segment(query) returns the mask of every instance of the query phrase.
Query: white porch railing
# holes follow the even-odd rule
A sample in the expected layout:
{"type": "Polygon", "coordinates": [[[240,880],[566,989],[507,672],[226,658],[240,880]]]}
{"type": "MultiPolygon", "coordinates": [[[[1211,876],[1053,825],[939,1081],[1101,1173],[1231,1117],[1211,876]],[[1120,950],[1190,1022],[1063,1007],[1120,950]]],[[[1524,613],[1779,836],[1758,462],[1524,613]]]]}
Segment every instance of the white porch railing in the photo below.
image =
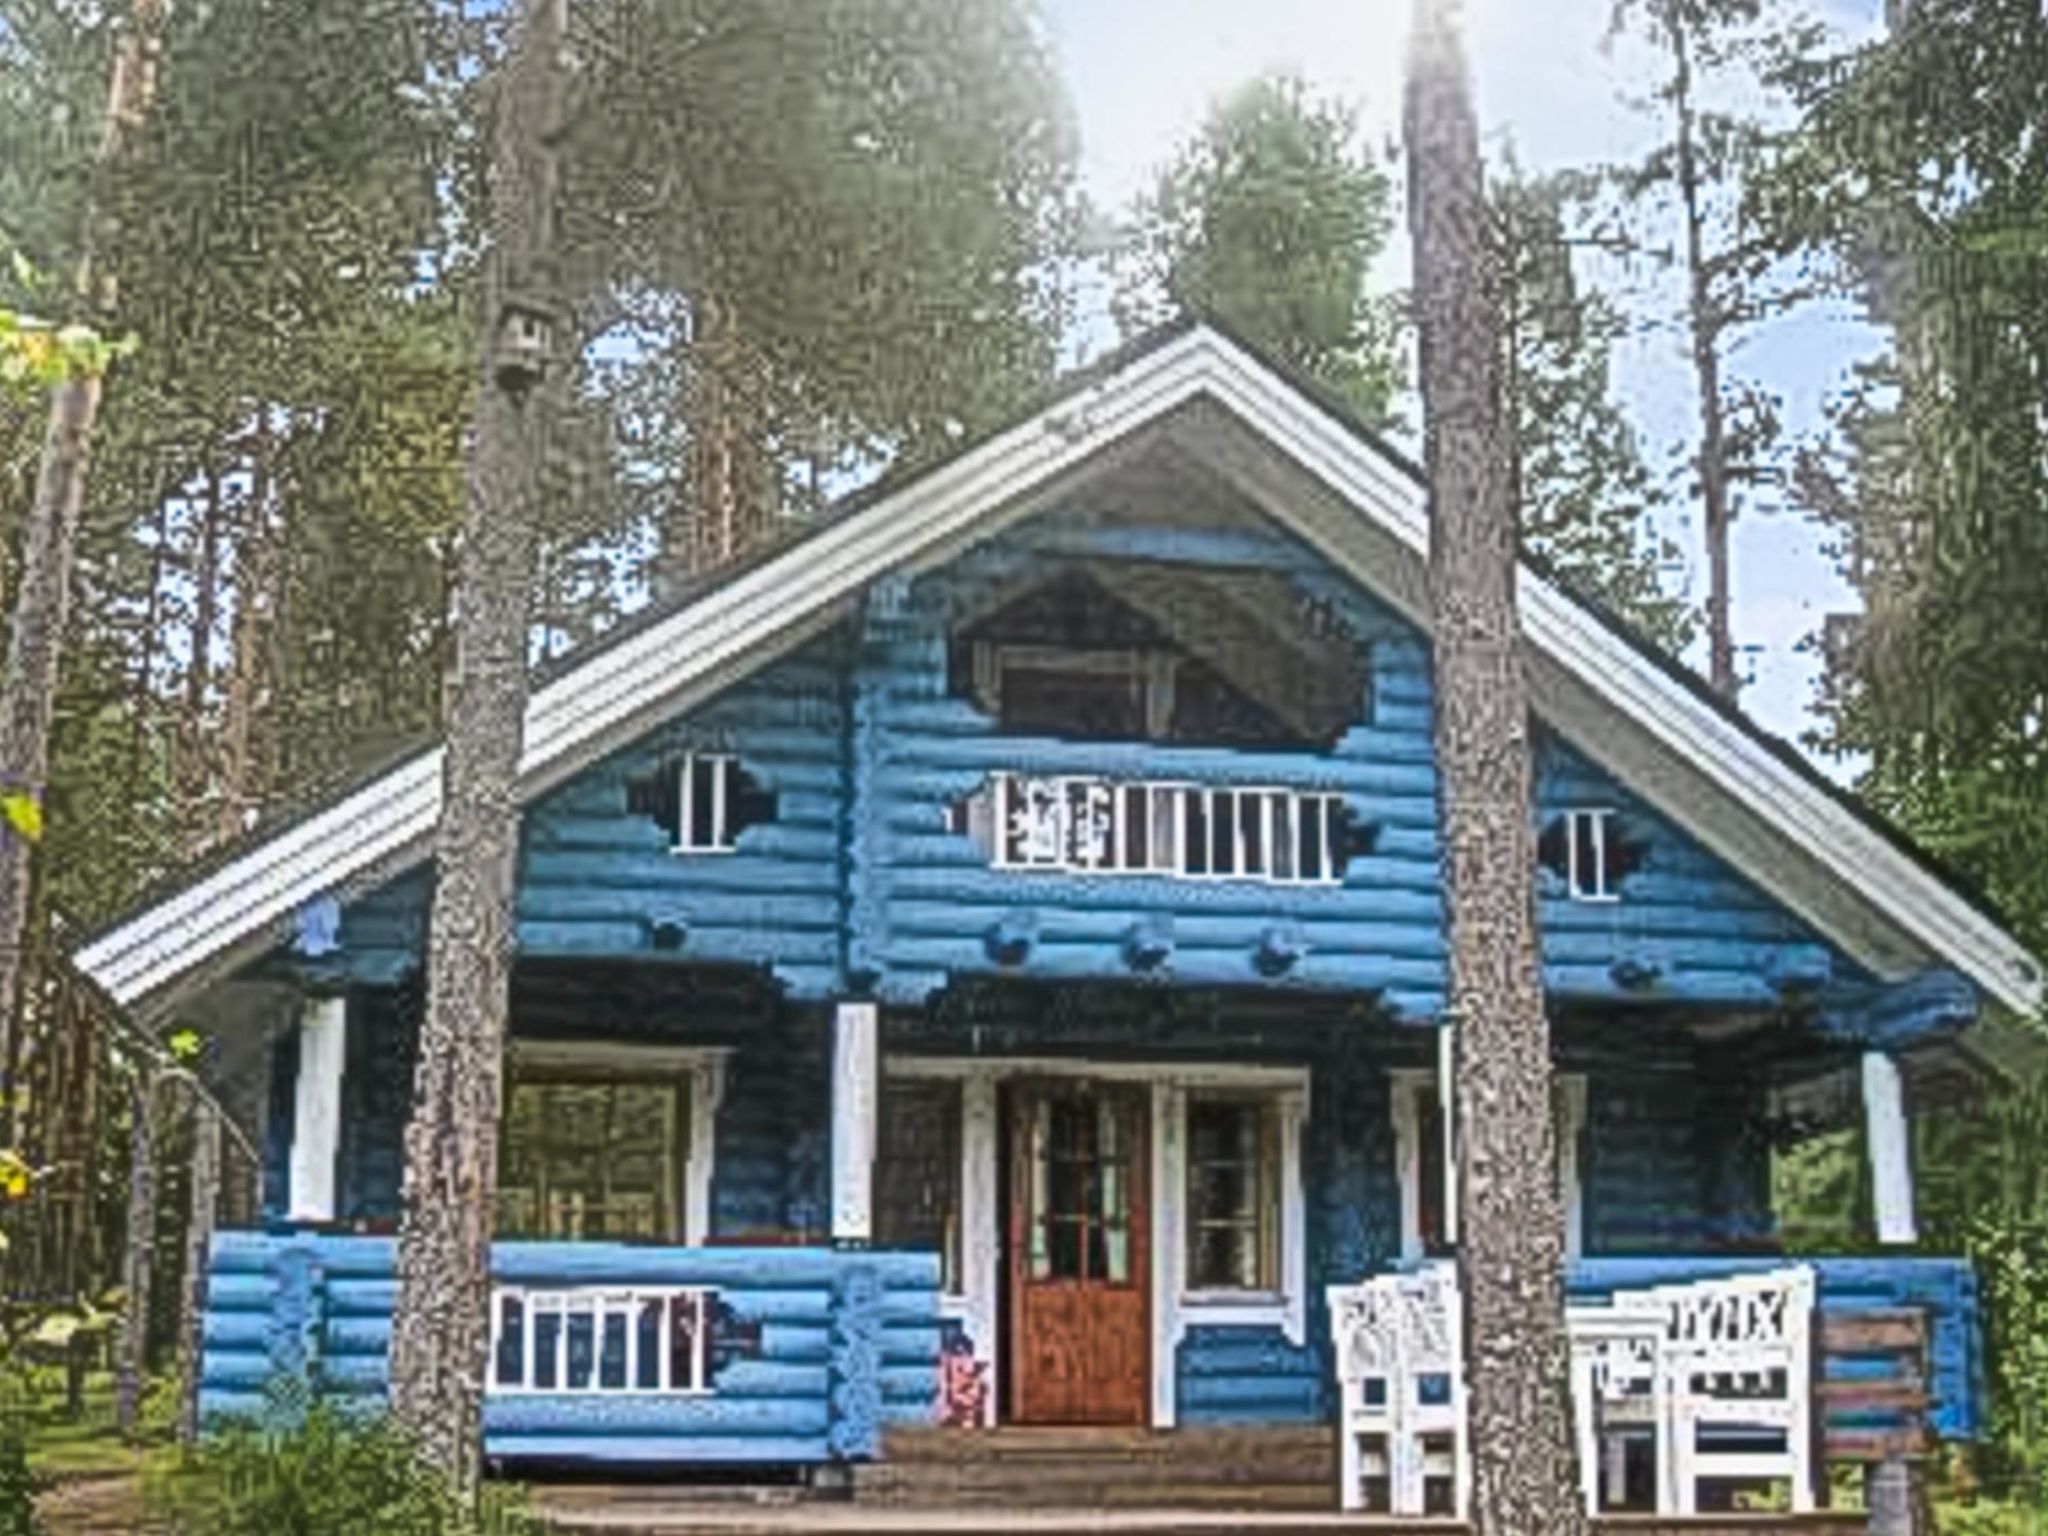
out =
{"type": "Polygon", "coordinates": [[[1342,878],[1341,794],[1291,789],[1000,773],[993,776],[984,817],[994,863],[998,868],[1097,874],[1151,874],[1183,879],[1246,879],[1278,884],[1338,884],[1342,878]]]}
{"type": "Polygon", "coordinates": [[[713,1291],[706,1287],[501,1287],[493,1288],[487,1394],[702,1394],[710,1391],[710,1343],[713,1291]]]}

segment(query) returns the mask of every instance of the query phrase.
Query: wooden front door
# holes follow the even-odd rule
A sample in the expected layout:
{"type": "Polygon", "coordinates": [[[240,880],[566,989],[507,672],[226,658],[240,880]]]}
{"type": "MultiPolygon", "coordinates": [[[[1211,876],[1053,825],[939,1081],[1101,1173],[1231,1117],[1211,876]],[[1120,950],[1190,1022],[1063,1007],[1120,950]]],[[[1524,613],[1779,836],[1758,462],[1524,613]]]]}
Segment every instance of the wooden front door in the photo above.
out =
{"type": "Polygon", "coordinates": [[[1011,1420],[1027,1423],[1143,1425],[1149,1421],[1149,1311],[1148,1150],[1146,1100],[1137,1085],[1075,1081],[1019,1084],[1009,1094],[1010,1177],[1008,1231],[1011,1420]]]}

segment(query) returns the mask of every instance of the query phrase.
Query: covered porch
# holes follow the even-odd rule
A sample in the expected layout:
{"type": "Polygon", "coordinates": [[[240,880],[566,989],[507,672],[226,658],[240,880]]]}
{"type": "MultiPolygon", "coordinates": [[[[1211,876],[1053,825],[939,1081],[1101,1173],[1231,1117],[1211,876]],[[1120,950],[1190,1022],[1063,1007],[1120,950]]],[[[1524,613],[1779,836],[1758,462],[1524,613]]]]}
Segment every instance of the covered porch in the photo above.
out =
{"type": "MultiPolygon", "coordinates": [[[[919,1007],[792,1003],[761,977],[676,966],[523,966],[509,1081],[503,1242],[497,1247],[486,1449],[506,1461],[594,1466],[839,1468],[899,1458],[905,1435],[937,1426],[1001,1434],[1036,1428],[1322,1433],[1330,1438],[1313,1508],[1333,1509],[1337,1389],[1325,1288],[1421,1264],[1455,1244],[1441,1031],[1399,1023],[1367,996],[1142,985],[956,984],[919,1007]]],[[[1914,1318],[1925,1364],[1881,1350],[1838,1350],[1826,1360],[1818,1400],[1836,1455],[1873,1460],[1911,1436],[1968,1439],[1978,1431],[1982,1367],[1974,1277],[1963,1261],[1914,1253],[1907,1082],[1894,1054],[1795,1016],[1559,1009],[1557,1114],[1575,1301],[1781,1263],[1769,1165],[1777,1140],[1854,1117],[1870,1150],[1871,1233],[1894,1246],[1815,1258],[1822,1329],[1851,1340],[1860,1319],[1914,1318]]],[[[381,1396],[391,1301],[397,1162],[417,1000],[401,987],[353,986],[307,1002],[277,1054],[271,1230],[220,1235],[208,1297],[202,1407],[211,1415],[260,1410],[266,1382],[282,1374],[367,1402],[381,1396]]]]}

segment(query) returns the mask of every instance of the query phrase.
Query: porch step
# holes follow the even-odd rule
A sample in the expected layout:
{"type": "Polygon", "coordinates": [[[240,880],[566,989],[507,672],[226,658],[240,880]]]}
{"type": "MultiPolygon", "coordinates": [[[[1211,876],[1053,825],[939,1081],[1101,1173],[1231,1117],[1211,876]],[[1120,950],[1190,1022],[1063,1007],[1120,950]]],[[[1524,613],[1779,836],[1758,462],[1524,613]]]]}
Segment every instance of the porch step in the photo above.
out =
{"type": "Polygon", "coordinates": [[[917,1507],[1232,1509],[1240,1511],[1329,1512],[1335,1504],[1336,1446],[1334,1433],[1324,1426],[1295,1429],[1189,1429],[1173,1431],[1007,1427],[991,1431],[909,1429],[888,1435],[882,1460],[856,1469],[855,1496],[860,1504],[917,1507]]]}

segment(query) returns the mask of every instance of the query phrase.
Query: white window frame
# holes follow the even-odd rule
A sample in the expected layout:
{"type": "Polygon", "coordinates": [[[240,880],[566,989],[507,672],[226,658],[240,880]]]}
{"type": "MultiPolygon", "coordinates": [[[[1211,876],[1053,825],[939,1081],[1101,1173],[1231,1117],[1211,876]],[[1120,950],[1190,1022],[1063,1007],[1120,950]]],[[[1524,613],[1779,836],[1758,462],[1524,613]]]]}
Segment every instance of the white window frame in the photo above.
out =
{"type": "Polygon", "coordinates": [[[678,805],[676,828],[671,850],[674,854],[730,854],[736,851],[737,834],[731,828],[732,808],[729,786],[737,777],[738,755],[730,752],[686,751],[677,770],[678,805]],[[711,774],[711,823],[706,839],[693,838],[692,813],[695,802],[694,781],[699,771],[711,774]]]}
{"type": "Polygon", "coordinates": [[[969,808],[968,833],[985,844],[993,868],[1015,872],[1163,878],[1184,882],[1236,882],[1294,887],[1342,886],[1348,862],[1337,845],[1345,798],[1341,792],[1261,784],[1204,784],[1175,780],[1124,780],[1085,775],[998,771],[969,808]],[[1150,828],[1149,845],[1136,863],[1127,858],[1126,827],[1133,796],[1141,802],[1150,828]],[[1199,871],[1185,831],[1188,802],[1201,804],[1207,847],[1199,851],[1208,867],[1199,871]],[[1053,846],[1012,849],[1017,817],[1030,815],[1040,805],[1038,831],[1053,846]],[[1302,874],[1296,850],[1305,819],[1314,819],[1318,873],[1302,874]],[[1243,803],[1249,797],[1263,830],[1255,868],[1244,834],[1243,803]],[[1098,855],[1085,855],[1079,825],[1086,823],[1105,851],[1098,855]],[[1284,862],[1277,851],[1284,845],[1291,851],[1284,862]],[[1228,817],[1219,816],[1218,806],[1229,806],[1228,817]]]}
{"type": "Polygon", "coordinates": [[[1569,898],[1576,902],[1595,904],[1617,902],[1621,899],[1610,878],[1611,830],[1615,813],[1613,807],[1584,806],[1567,809],[1563,815],[1566,844],[1566,887],[1569,898]],[[1590,880],[1582,882],[1579,855],[1581,825],[1589,826],[1594,865],[1590,880]]]}
{"type": "MultiPolygon", "coordinates": [[[[1433,1098],[1440,1092],[1438,1071],[1428,1068],[1398,1068],[1390,1071],[1390,1117],[1393,1130],[1400,1205],[1400,1260],[1413,1264],[1425,1259],[1421,1222],[1421,1205],[1423,1094],[1433,1098]]],[[[1558,1173],[1564,1208],[1567,1259],[1576,1259],[1584,1253],[1584,1183],[1579,1151],[1587,1118],[1588,1080],[1584,1073],[1558,1072],[1554,1074],[1557,1110],[1556,1122],[1558,1173]]],[[[1449,1232],[1456,1238],[1450,1214],[1455,1208],[1455,1188],[1447,1188],[1442,1198],[1449,1232]]],[[[1455,1147],[1446,1145],[1444,1163],[1446,1183],[1455,1183],[1455,1147]]]]}
{"type": "Polygon", "coordinates": [[[713,1180],[715,1172],[717,1116],[725,1090],[730,1047],[682,1046],[602,1041],[541,1041],[514,1039],[508,1042],[507,1071],[612,1073],[627,1078],[657,1076],[682,1078],[687,1084],[688,1145],[683,1149],[683,1245],[697,1248],[707,1241],[711,1229],[713,1180]]]}

